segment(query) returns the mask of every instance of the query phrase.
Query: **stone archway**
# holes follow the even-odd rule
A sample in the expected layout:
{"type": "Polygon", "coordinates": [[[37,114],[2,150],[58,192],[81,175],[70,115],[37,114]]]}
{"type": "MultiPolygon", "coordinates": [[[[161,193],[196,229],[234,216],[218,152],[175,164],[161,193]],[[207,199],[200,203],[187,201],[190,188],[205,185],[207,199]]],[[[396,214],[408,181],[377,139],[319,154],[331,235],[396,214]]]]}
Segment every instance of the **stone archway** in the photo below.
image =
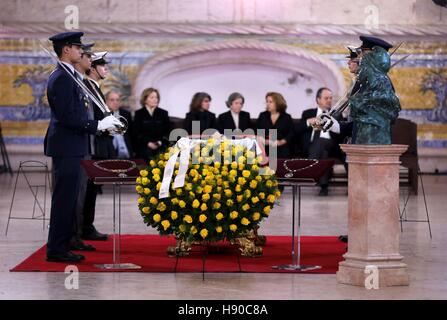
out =
{"type": "Polygon", "coordinates": [[[213,98],[212,111],[218,114],[226,110],[224,101],[231,92],[240,91],[246,98],[245,110],[251,112],[255,118],[259,112],[263,111],[263,99],[267,91],[277,91],[283,93],[288,103],[288,111],[294,117],[299,117],[304,109],[315,106],[315,91],[322,86],[332,89],[336,97],[340,95],[345,91],[344,79],[338,67],[331,61],[314,52],[290,46],[264,42],[247,40],[235,40],[229,41],[215,42],[181,48],[164,53],[151,58],[143,65],[135,81],[133,93],[137,100],[144,88],[152,86],[161,90],[161,101],[160,106],[167,109],[172,116],[183,117],[187,111],[191,96],[198,91],[205,91],[210,93],[213,98]]]}

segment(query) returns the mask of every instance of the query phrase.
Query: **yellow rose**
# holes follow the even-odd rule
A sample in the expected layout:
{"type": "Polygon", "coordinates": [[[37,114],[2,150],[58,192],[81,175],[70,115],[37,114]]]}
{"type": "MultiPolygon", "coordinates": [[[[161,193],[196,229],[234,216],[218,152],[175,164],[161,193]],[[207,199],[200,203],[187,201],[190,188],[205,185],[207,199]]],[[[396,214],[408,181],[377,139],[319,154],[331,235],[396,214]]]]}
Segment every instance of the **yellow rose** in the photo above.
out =
{"type": "Polygon", "coordinates": [[[153,168],[155,169],[151,169],[153,170],[151,171],[153,175],[159,175],[161,172],[162,171],[158,168],[153,168]]]}
{"type": "Polygon", "coordinates": [[[204,192],[208,194],[212,192],[212,188],[214,188],[210,185],[206,185],[204,188],[204,192]]]}
{"type": "Polygon", "coordinates": [[[250,220],[248,220],[248,219],[244,217],[244,218],[241,219],[241,224],[246,226],[250,224],[250,220]]]}
{"type": "Polygon", "coordinates": [[[197,228],[194,226],[192,226],[190,230],[190,231],[193,235],[197,233],[197,228]]]}
{"type": "Polygon", "coordinates": [[[200,206],[200,202],[196,199],[195,199],[192,204],[193,209],[194,208],[198,208],[200,206]]]}
{"type": "Polygon", "coordinates": [[[253,204],[255,204],[259,202],[259,198],[257,197],[252,197],[251,200],[253,204]]]}
{"type": "Polygon", "coordinates": [[[152,191],[148,188],[144,188],[144,194],[149,195],[151,192],[152,191]]]}
{"type": "Polygon", "coordinates": [[[241,172],[245,167],[246,166],[242,163],[239,163],[238,168],[241,172]]]}
{"type": "Polygon", "coordinates": [[[136,180],[136,184],[141,184],[141,180],[142,178],[141,177],[137,177],[136,180]]]}
{"type": "MultiPolygon", "coordinates": [[[[238,166],[237,162],[233,161],[231,164],[231,168],[235,170],[236,168],[237,170],[238,166]]],[[[231,172],[230,173],[231,175],[231,172]]]]}
{"type": "Polygon", "coordinates": [[[250,198],[251,194],[251,191],[248,189],[244,191],[244,194],[246,198],[250,198]]]}
{"type": "Polygon", "coordinates": [[[199,217],[199,221],[202,223],[203,223],[207,220],[207,216],[205,214],[201,214],[199,217]]]}
{"type": "Polygon", "coordinates": [[[241,192],[241,187],[242,186],[238,185],[235,187],[235,191],[237,192],[241,192]]]}
{"type": "Polygon", "coordinates": [[[242,177],[239,177],[238,180],[238,184],[240,185],[244,185],[246,183],[246,179],[242,177]]]}
{"type": "Polygon", "coordinates": [[[192,223],[193,221],[192,217],[189,215],[185,215],[183,219],[183,221],[187,222],[188,223],[192,223]]]}
{"type": "Polygon", "coordinates": [[[241,155],[238,159],[238,163],[240,164],[244,164],[246,161],[246,157],[242,156],[241,155]]]}
{"type": "Polygon", "coordinates": [[[280,190],[276,190],[275,195],[276,197],[280,197],[281,195],[281,191],[280,190]]]}
{"type": "Polygon", "coordinates": [[[194,169],[191,169],[189,174],[191,177],[195,177],[196,176],[198,172],[194,169]]]}
{"type": "Polygon", "coordinates": [[[151,161],[149,162],[152,167],[154,167],[156,164],[157,163],[153,160],[149,160],[151,161]]]}
{"type": "Polygon", "coordinates": [[[161,187],[161,182],[158,182],[156,186],[156,190],[159,191],[161,187]]]}
{"type": "Polygon", "coordinates": [[[266,215],[270,215],[269,214],[271,210],[271,207],[270,206],[266,206],[267,207],[264,207],[263,211],[266,215]]]}
{"type": "Polygon", "coordinates": [[[143,204],[145,202],[145,198],[141,197],[139,197],[137,201],[139,205],[140,204],[143,204]]]}
{"type": "Polygon", "coordinates": [[[167,220],[163,220],[161,223],[161,224],[163,227],[165,231],[170,227],[170,222],[167,220]]]}
{"type": "Polygon", "coordinates": [[[179,226],[180,233],[181,232],[185,232],[186,230],[185,224],[184,226],[183,224],[179,226]]]}
{"type": "Polygon", "coordinates": [[[145,177],[148,175],[148,171],[146,170],[140,170],[140,176],[145,177]]]}
{"type": "Polygon", "coordinates": [[[260,194],[259,192],[259,198],[261,199],[265,199],[265,193],[261,192],[260,194]]]}
{"type": "Polygon", "coordinates": [[[255,212],[252,216],[252,218],[254,221],[258,221],[260,218],[260,214],[259,212],[255,212]]]}
{"type": "Polygon", "coordinates": [[[217,193],[215,193],[214,195],[213,193],[213,198],[217,200],[221,200],[221,194],[217,193]]]}
{"type": "Polygon", "coordinates": [[[233,169],[233,170],[230,171],[229,174],[230,177],[234,177],[237,176],[237,171],[233,169]]]}
{"type": "Polygon", "coordinates": [[[153,180],[156,182],[160,181],[160,176],[158,174],[154,174],[156,175],[153,175],[153,180]]]}
{"type": "Polygon", "coordinates": [[[222,227],[221,226],[217,226],[215,229],[217,233],[221,233],[222,231],[222,227]]]}
{"type": "Polygon", "coordinates": [[[224,216],[220,211],[216,216],[216,220],[220,221],[221,220],[225,217],[224,216]]]}
{"type": "Polygon", "coordinates": [[[142,193],[144,189],[142,186],[138,185],[137,184],[136,188],[135,188],[138,193],[142,193]]]}
{"type": "Polygon", "coordinates": [[[178,204],[179,204],[180,208],[185,208],[186,204],[183,200],[180,200],[178,204]]]}
{"type": "Polygon", "coordinates": [[[230,207],[231,206],[234,204],[233,200],[229,199],[226,201],[226,205],[230,207]]]}
{"type": "Polygon", "coordinates": [[[271,194],[269,196],[268,194],[267,200],[268,202],[273,203],[275,202],[275,196],[271,194]]]}
{"type": "Polygon", "coordinates": [[[221,163],[219,162],[214,162],[214,166],[217,170],[218,169],[221,167],[221,163]]]}
{"type": "Polygon", "coordinates": [[[272,181],[271,180],[267,180],[266,182],[266,186],[270,188],[272,187],[272,181]]]}
{"type": "Polygon", "coordinates": [[[255,179],[259,182],[263,181],[262,180],[262,177],[259,175],[257,175],[255,179]]]}
{"type": "Polygon", "coordinates": [[[232,219],[236,219],[238,216],[238,212],[236,211],[232,211],[230,214],[230,218],[232,219]]]}
{"type": "Polygon", "coordinates": [[[250,175],[250,171],[248,170],[243,170],[242,173],[243,177],[248,178],[250,175]]]}
{"type": "Polygon", "coordinates": [[[237,225],[233,224],[232,223],[229,227],[231,231],[235,232],[237,229],[237,225]]]}
{"type": "Polygon", "coordinates": [[[156,214],[153,216],[153,220],[156,222],[158,222],[162,219],[161,218],[160,214],[156,214]]]}
{"type": "Polygon", "coordinates": [[[143,207],[142,210],[143,213],[148,214],[150,212],[150,208],[148,207],[143,207]]]}
{"type": "Polygon", "coordinates": [[[242,202],[243,198],[243,195],[238,195],[237,198],[237,202],[242,202]]]}
{"type": "Polygon", "coordinates": [[[243,210],[246,211],[249,209],[250,209],[250,205],[248,204],[244,204],[242,207],[243,210]]]}
{"type": "Polygon", "coordinates": [[[224,190],[226,198],[227,197],[231,197],[232,195],[232,191],[228,189],[227,189],[225,190],[224,190]]]}
{"type": "Polygon", "coordinates": [[[196,192],[200,194],[203,192],[203,188],[199,186],[196,188],[196,192]]]}
{"type": "Polygon", "coordinates": [[[208,234],[208,230],[206,229],[202,229],[200,232],[201,237],[204,239],[206,238],[208,234]]]}
{"type": "Polygon", "coordinates": [[[252,180],[251,182],[250,180],[250,188],[255,189],[257,186],[257,181],[256,180],[252,180]]]}
{"type": "Polygon", "coordinates": [[[158,210],[162,212],[166,210],[166,204],[162,202],[160,202],[157,207],[157,211],[158,210]]]}
{"type": "Polygon", "coordinates": [[[173,205],[177,205],[179,202],[178,198],[173,198],[172,197],[171,202],[173,205]]]}
{"type": "Polygon", "coordinates": [[[202,195],[202,201],[206,202],[207,201],[210,199],[210,195],[207,193],[206,193],[202,195]]]}
{"type": "Polygon", "coordinates": [[[202,211],[206,211],[208,208],[206,204],[207,203],[203,203],[200,208],[201,208],[202,211]]]}
{"type": "Polygon", "coordinates": [[[221,205],[219,202],[215,202],[213,205],[213,209],[220,209],[221,205]]]}
{"type": "Polygon", "coordinates": [[[141,179],[141,183],[144,185],[146,185],[151,181],[146,177],[145,177],[141,179]]]}
{"type": "Polygon", "coordinates": [[[176,220],[178,217],[178,213],[175,211],[171,211],[171,218],[172,220],[176,220]]]}
{"type": "Polygon", "coordinates": [[[156,205],[158,203],[158,199],[155,197],[151,197],[150,199],[150,203],[154,205],[156,205]]]}

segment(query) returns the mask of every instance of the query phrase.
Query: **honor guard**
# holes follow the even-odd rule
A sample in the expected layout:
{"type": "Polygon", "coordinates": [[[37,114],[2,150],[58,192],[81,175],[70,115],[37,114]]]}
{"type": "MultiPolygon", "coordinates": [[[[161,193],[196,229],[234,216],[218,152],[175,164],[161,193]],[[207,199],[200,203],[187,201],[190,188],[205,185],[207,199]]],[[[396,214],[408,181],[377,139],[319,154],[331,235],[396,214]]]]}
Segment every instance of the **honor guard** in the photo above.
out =
{"type": "Polygon", "coordinates": [[[74,220],[76,216],[76,205],[78,196],[80,173],[82,169],[80,162],[88,152],[88,134],[95,134],[97,130],[112,129],[122,124],[115,117],[111,116],[99,121],[89,119],[81,87],[77,83],[78,79],[73,64],[80,63],[83,32],[65,32],[49,37],[59,61],[56,68],[49,78],[47,86],[47,96],[51,112],[51,116],[44,142],[44,149],[45,155],[52,157],[54,176],[49,233],[47,247],[47,261],[58,262],[77,263],[85,258],[70,251],[70,241],[73,231],[74,220]]]}

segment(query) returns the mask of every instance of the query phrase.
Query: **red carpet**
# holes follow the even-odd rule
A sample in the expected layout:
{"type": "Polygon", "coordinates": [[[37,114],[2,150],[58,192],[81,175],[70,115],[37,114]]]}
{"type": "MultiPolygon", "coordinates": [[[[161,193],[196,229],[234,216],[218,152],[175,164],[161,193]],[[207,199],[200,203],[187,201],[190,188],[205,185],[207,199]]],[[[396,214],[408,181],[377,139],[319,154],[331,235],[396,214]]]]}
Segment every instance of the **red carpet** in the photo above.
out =
{"type": "MultiPolygon", "coordinates": [[[[123,235],[121,239],[121,263],[131,262],[143,267],[137,270],[124,270],[118,272],[174,272],[175,258],[171,258],[166,255],[167,246],[176,244],[174,239],[155,235],[123,235]]],[[[339,241],[337,237],[303,236],[301,242],[301,265],[321,265],[322,269],[305,272],[309,273],[335,273],[338,269],[338,262],[343,260],[342,256],[345,252],[346,244],[339,241]]],[[[241,266],[242,272],[264,273],[275,272],[295,272],[293,271],[281,271],[272,269],[272,265],[287,264],[291,263],[291,236],[268,236],[263,256],[258,258],[241,257],[241,266]]],[[[93,265],[112,262],[112,239],[105,242],[88,242],[96,247],[97,251],[84,253],[86,260],[77,265],[80,272],[116,272],[116,270],[100,270],[93,265]]],[[[222,248],[219,253],[212,253],[207,256],[205,270],[207,272],[239,272],[236,253],[223,243],[218,246],[222,248]]],[[[45,245],[10,271],[24,271],[63,272],[65,268],[65,263],[49,263],[45,261],[45,245]]],[[[177,272],[202,272],[202,253],[193,253],[187,257],[180,257],[177,272]]]]}

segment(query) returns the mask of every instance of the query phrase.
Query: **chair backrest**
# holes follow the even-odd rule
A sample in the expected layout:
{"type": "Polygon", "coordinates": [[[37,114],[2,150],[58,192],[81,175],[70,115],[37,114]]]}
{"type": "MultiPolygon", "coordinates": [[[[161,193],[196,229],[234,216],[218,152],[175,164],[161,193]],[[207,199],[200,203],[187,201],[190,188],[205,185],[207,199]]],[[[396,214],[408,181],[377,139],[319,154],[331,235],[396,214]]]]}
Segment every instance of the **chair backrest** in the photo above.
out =
{"type": "Polygon", "coordinates": [[[417,148],[417,124],[409,120],[401,118],[398,118],[391,128],[392,134],[392,144],[405,144],[409,146],[407,150],[404,154],[418,155],[417,148]]]}

